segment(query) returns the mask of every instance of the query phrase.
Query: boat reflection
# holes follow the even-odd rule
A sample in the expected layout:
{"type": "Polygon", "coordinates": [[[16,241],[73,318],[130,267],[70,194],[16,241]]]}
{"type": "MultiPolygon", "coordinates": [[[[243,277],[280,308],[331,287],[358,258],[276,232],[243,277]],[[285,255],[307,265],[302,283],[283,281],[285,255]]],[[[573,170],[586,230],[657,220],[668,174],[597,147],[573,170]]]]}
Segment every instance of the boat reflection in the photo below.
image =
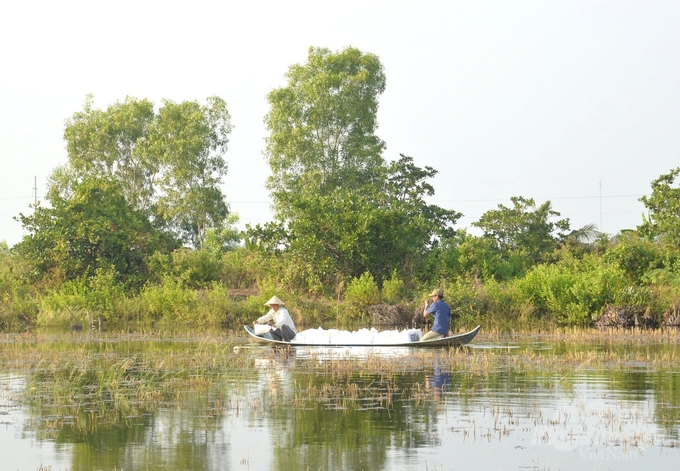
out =
{"type": "Polygon", "coordinates": [[[370,357],[393,358],[404,357],[413,354],[413,349],[408,347],[388,347],[368,346],[334,347],[311,346],[309,347],[296,347],[297,354],[298,358],[322,360],[365,359],[370,357]]]}

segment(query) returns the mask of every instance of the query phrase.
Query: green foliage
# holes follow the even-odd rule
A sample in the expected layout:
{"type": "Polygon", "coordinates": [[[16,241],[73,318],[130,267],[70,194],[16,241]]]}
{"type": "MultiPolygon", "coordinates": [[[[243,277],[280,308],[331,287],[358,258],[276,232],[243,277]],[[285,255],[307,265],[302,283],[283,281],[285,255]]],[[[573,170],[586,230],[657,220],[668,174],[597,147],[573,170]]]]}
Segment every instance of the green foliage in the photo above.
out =
{"type": "Polygon", "coordinates": [[[224,159],[231,130],[230,116],[225,101],[217,97],[209,97],[205,106],[195,102],[174,103],[165,99],[151,128],[149,149],[151,155],[159,161],[162,171],[159,176],[159,192],[156,204],[158,214],[181,239],[197,248],[203,247],[207,230],[213,227],[220,227],[228,217],[229,210],[220,187],[223,177],[227,172],[227,165],[224,159]]]}
{"type": "Polygon", "coordinates": [[[235,227],[239,220],[238,216],[234,214],[230,214],[222,223],[219,227],[214,227],[207,230],[205,235],[204,248],[210,252],[222,254],[236,249],[242,238],[241,231],[235,227]]]}
{"type": "Polygon", "coordinates": [[[361,317],[367,307],[378,302],[379,298],[379,289],[373,277],[370,273],[366,272],[358,278],[353,278],[347,287],[345,294],[345,300],[348,304],[349,312],[351,317],[356,318],[361,317]]]}
{"type": "Polygon", "coordinates": [[[310,48],[306,65],[292,65],[286,75],[288,82],[285,87],[273,90],[268,96],[270,111],[264,119],[270,134],[267,138],[266,158],[273,172],[267,183],[274,197],[277,214],[288,216],[288,203],[303,196],[326,196],[342,185],[360,188],[373,183],[383,165],[381,154],[385,145],[375,134],[377,123],[378,96],[385,90],[385,77],[382,65],[377,57],[350,47],[336,53],[320,48],[310,48]]]}
{"type": "MultiPolygon", "coordinates": [[[[506,273],[490,271],[489,275],[499,279],[509,279],[508,275],[513,276],[521,275],[527,269],[544,259],[545,255],[553,252],[558,246],[559,241],[564,239],[567,235],[565,231],[569,231],[569,219],[564,219],[553,222],[549,219],[559,216],[558,212],[552,210],[551,202],[547,201],[537,208],[534,200],[521,197],[512,197],[512,209],[499,204],[497,210],[488,211],[473,225],[480,228],[484,231],[483,238],[487,239],[489,244],[485,250],[499,256],[500,260],[507,263],[497,263],[498,268],[502,268],[506,273]]],[[[484,255],[483,260],[490,260],[489,255],[484,255]]]]}
{"type": "Polygon", "coordinates": [[[644,276],[649,271],[663,267],[664,252],[660,246],[652,241],[639,237],[637,233],[620,234],[618,243],[608,249],[604,255],[605,261],[616,264],[625,274],[629,282],[637,284],[641,282],[644,276]]]}
{"type": "Polygon", "coordinates": [[[546,317],[552,322],[551,317],[541,313],[537,307],[526,297],[524,292],[520,288],[517,283],[501,283],[494,280],[489,280],[478,290],[484,295],[483,302],[478,301],[475,305],[482,313],[486,308],[491,313],[496,314],[489,318],[508,322],[511,328],[521,324],[534,326],[544,321],[546,317]]]}
{"type": "MultiPolygon", "coordinates": [[[[64,137],[70,164],[55,174],[48,199],[53,199],[60,192],[69,191],[71,186],[85,178],[109,178],[119,183],[127,200],[134,209],[142,209],[150,207],[154,195],[153,179],[159,170],[160,163],[149,155],[146,148],[148,141],[150,128],[155,118],[154,105],[150,100],[127,97],[124,102],[117,102],[104,110],[93,109],[93,96],[88,94],[83,110],[75,113],[66,122],[64,137]]],[[[61,193],[61,198],[69,198],[65,194],[61,193]]]]}
{"type": "Polygon", "coordinates": [[[616,301],[617,295],[626,284],[625,275],[617,268],[603,263],[602,258],[587,256],[581,260],[565,258],[555,265],[540,265],[529,271],[526,276],[513,282],[523,294],[525,298],[541,312],[555,317],[558,322],[567,325],[589,325],[596,316],[601,313],[605,305],[616,301]]]}
{"type": "Polygon", "coordinates": [[[382,301],[391,304],[398,304],[404,299],[406,292],[404,282],[398,275],[396,269],[393,270],[390,278],[383,281],[381,296],[382,301]]]}
{"type": "MultiPolygon", "coordinates": [[[[248,239],[260,241],[259,247],[283,247],[287,261],[286,270],[288,283],[302,287],[313,293],[322,294],[326,287],[336,286],[340,279],[359,276],[367,271],[373,274],[379,281],[388,278],[393,269],[419,271],[425,260],[428,249],[434,246],[439,237],[446,235],[460,214],[426,204],[423,200],[424,195],[412,190],[407,196],[400,194],[393,195],[380,191],[369,192],[337,187],[329,196],[302,196],[290,202],[290,212],[296,215],[288,221],[285,229],[281,226],[258,227],[248,230],[248,239]]],[[[268,250],[276,256],[277,251],[268,250]]]]}
{"type": "Polygon", "coordinates": [[[205,326],[218,326],[234,328],[239,328],[245,323],[243,319],[248,319],[248,312],[243,309],[242,303],[239,303],[229,297],[227,288],[219,283],[213,283],[210,287],[199,291],[198,294],[197,304],[192,323],[192,325],[205,326]]]}
{"type": "Polygon", "coordinates": [[[257,252],[253,252],[243,247],[226,253],[222,255],[222,267],[221,280],[224,285],[230,288],[237,289],[243,289],[255,286],[258,280],[265,276],[268,268],[264,261],[262,256],[257,252]]]}
{"type": "Polygon", "coordinates": [[[665,312],[670,309],[675,307],[680,306],[680,285],[668,286],[670,285],[657,285],[647,287],[649,296],[649,303],[647,306],[650,312],[655,319],[660,319],[665,312]]]}
{"type": "MultiPolygon", "coordinates": [[[[415,165],[412,158],[400,153],[400,158],[396,161],[391,162],[387,171],[387,179],[384,192],[379,194],[386,196],[385,205],[391,209],[402,213],[414,220],[411,224],[411,232],[407,234],[398,234],[416,239],[412,246],[418,251],[422,251],[436,247],[440,241],[454,237],[455,233],[453,226],[462,214],[452,210],[447,210],[435,205],[426,204],[425,198],[435,196],[434,188],[426,181],[439,173],[433,168],[428,166],[421,168],[415,165]],[[421,222],[420,226],[414,223],[421,222]]],[[[417,252],[421,256],[423,252],[417,252]]]]}
{"type": "Polygon", "coordinates": [[[358,276],[367,268],[362,260],[368,251],[360,247],[371,231],[369,226],[374,214],[374,204],[366,204],[373,199],[368,195],[359,199],[365,189],[374,188],[369,192],[374,195],[376,186],[386,174],[381,154],[385,144],[374,134],[376,128],[377,98],[384,91],[385,79],[381,64],[376,56],[350,48],[338,53],[323,49],[310,48],[307,64],[290,66],[287,86],[271,92],[268,97],[271,108],[265,120],[270,133],[267,142],[266,158],[273,172],[267,183],[274,199],[279,226],[250,231],[250,240],[259,240],[269,247],[287,246],[288,255],[287,276],[289,282],[300,283],[311,293],[321,293],[325,286],[337,284],[338,276],[358,276]]]}
{"type": "Polygon", "coordinates": [[[640,307],[649,306],[651,299],[651,293],[648,287],[632,286],[624,286],[616,293],[615,300],[615,304],[618,306],[629,306],[640,307]]]}
{"type": "Polygon", "coordinates": [[[20,219],[25,230],[29,233],[15,249],[30,261],[36,269],[37,280],[53,272],[61,273],[66,281],[92,277],[99,269],[110,270],[116,274],[118,281],[135,290],[146,281],[148,275],[145,257],[158,250],[163,251],[173,246],[174,242],[155,230],[144,213],[131,207],[123,195],[119,184],[108,179],[89,179],[73,186],[73,194],[68,200],[56,195],[51,202],[52,208],[35,207],[32,215],[20,215],[20,219]]]}
{"type": "Polygon", "coordinates": [[[123,285],[117,281],[118,277],[116,271],[110,268],[108,269],[97,269],[95,275],[87,280],[88,290],[86,294],[87,307],[107,319],[112,319],[116,300],[123,298],[125,295],[125,289],[123,285]]]}
{"type": "Polygon", "coordinates": [[[139,297],[142,304],[144,313],[144,320],[171,322],[181,325],[193,325],[198,323],[196,312],[198,305],[198,291],[186,288],[177,280],[166,278],[161,285],[153,285],[145,286],[140,293],[139,297]]]}
{"type": "Polygon", "coordinates": [[[316,296],[326,295],[330,293],[330,288],[336,285],[341,276],[332,260],[318,255],[321,250],[318,245],[300,243],[296,245],[299,250],[290,250],[283,254],[275,265],[279,266],[280,283],[290,290],[300,290],[316,296]],[[311,250],[305,251],[305,246],[311,250]]]}
{"type": "Polygon", "coordinates": [[[117,319],[117,304],[126,297],[124,287],[117,280],[118,276],[112,268],[108,269],[97,269],[94,275],[88,278],[83,277],[65,282],[58,290],[54,290],[42,297],[41,308],[37,318],[38,324],[49,326],[78,322],[82,324],[86,324],[96,317],[100,317],[104,320],[117,319]]]}
{"type": "Polygon", "coordinates": [[[290,66],[287,86],[271,92],[268,97],[271,108],[265,120],[269,131],[266,154],[272,173],[267,183],[273,197],[278,224],[248,229],[247,244],[273,254],[284,251],[287,259],[286,272],[287,283],[298,285],[311,293],[327,293],[343,279],[357,277],[368,271],[381,281],[388,277],[393,269],[417,271],[423,263],[425,253],[443,237],[451,236],[453,223],[461,216],[457,212],[426,204],[425,198],[434,195],[433,187],[425,181],[437,173],[432,167],[418,168],[411,157],[401,155],[399,160],[388,165],[383,158],[384,143],[376,136],[378,97],[384,90],[385,78],[378,57],[350,48],[334,53],[327,50],[311,48],[306,64],[290,66]]]}
{"type": "Polygon", "coordinates": [[[454,233],[452,237],[442,239],[437,245],[430,250],[425,252],[422,256],[416,273],[408,273],[413,270],[404,270],[405,274],[409,274],[411,278],[416,278],[420,284],[427,286],[431,286],[439,283],[440,280],[445,279],[452,281],[457,281],[465,277],[463,269],[460,249],[463,242],[467,236],[465,230],[459,230],[454,233]]]}
{"type": "Polygon", "coordinates": [[[535,263],[521,250],[513,250],[501,251],[491,237],[475,237],[468,235],[455,249],[458,256],[456,263],[460,270],[459,276],[477,278],[485,281],[489,280],[506,281],[523,276],[528,268],[532,267],[535,263]]]}
{"type": "Polygon", "coordinates": [[[660,237],[676,247],[680,247],[680,189],[675,181],[680,172],[680,168],[676,168],[652,181],[652,192],[650,196],[644,196],[639,200],[646,206],[648,213],[648,217],[643,219],[643,224],[637,228],[640,233],[649,238],[660,237]]]}
{"type": "Polygon", "coordinates": [[[209,97],[205,106],[195,102],[174,103],[166,99],[156,114],[153,102],[128,97],[124,102],[118,102],[104,110],[93,109],[92,97],[88,96],[84,108],[67,120],[64,134],[69,158],[68,164],[55,170],[51,178],[48,200],[69,199],[75,185],[87,179],[105,178],[115,182],[120,186],[122,194],[131,207],[142,212],[159,227],[169,230],[183,241],[202,248],[208,228],[220,227],[230,213],[219,185],[228,168],[224,159],[231,130],[230,116],[224,101],[218,97],[209,97]]]}
{"type": "Polygon", "coordinates": [[[667,286],[670,288],[680,288],[680,263],[676,262],[669,266],[665,266],[662,268],[648,270],[640,279],[641,283],[646,286],[667,286]]]}
{"type": "Polygon", "coordinates": [[[37,304],[35,298],[35,291],[29,280],[30,266],[15,253],[12,252],[3,240],[0,244],[0,331],[12,329],[17,330],[29,326],[34,322],[37,311],[37,304]]]}
{"type": "Polygon", "coordinates": [[[367,270],[384,276],[389,273],[388,269],[393,266],[392,259],[397,254],[403,254],[403,248],[398,239],[388,234],[389,230],[406,223],[406,219],[395,220],[395,214],[376,206],[372,198],[367,195],[355,194],[349,190],[337,189],[332,196],[310,198],[303,201],[299,200],[293,205],[297,210],[298,216],[289,223],[290,237],[288,249],[304,268],[318,274],[319,279],[323,285],[334,285],[338,273],[340,276],[357,277],[367,270]]]}
{"type": "Polygon", "coordinates": [[[206,287],[221,279],[222,271],[222,261],[220,254],[210,252],[206,250],[195,250],[187,248],[180,248],[169,254],[156,253],[150,258],[149,263],[156,277],[156,282],[166,278],[171,278],[184,287],[197,289],[206,287]]]}

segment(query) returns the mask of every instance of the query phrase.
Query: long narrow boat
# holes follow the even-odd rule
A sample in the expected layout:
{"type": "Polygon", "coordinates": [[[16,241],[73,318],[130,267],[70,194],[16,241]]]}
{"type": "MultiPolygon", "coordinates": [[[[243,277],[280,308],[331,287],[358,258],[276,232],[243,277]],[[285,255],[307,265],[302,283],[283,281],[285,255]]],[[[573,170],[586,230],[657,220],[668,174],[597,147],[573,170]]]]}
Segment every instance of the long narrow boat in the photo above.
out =
{"type": "Polygon", "coordinates": [[[306,343],[293,341],[287,342],[275,340],[254,334],[253,328],[245,324],[244,328],[254,343],[263,344],[286,346],[323,347],[372,347],[430,347],[461,346],[467,344],[474,338],[481,328],[481,326],[477,326],[472,330],[466,333],[454,335],[447,337],[432,340],[396,343],[381,343],[377,344],[355,343],[351,344],[323,343],[306,343]]]}

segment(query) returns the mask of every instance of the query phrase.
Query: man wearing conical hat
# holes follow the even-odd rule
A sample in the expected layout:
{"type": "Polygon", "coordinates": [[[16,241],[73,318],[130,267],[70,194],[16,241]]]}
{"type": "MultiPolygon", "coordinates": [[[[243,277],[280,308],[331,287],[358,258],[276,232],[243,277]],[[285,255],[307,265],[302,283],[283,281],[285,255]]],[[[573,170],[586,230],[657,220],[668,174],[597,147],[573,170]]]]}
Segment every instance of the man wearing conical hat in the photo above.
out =
{"type": "Polygon", "coordinates": [[[266,314],[255,321],[253,325],[262,324],[266,324],[273,322],[270,331],[272,337],[276,340],[291,341],[296,335],[296,330],[292,319],[284,304],[277,296],[274,296],[264,304],[271,308],[266,314]]]}

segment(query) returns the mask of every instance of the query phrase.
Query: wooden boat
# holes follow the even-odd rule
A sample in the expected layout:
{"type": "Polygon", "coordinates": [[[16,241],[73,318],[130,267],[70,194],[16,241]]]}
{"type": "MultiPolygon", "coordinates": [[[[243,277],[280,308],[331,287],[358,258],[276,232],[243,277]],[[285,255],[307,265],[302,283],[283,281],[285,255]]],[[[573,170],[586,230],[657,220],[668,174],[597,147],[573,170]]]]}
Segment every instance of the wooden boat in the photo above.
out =
{"type": "Polygon", "coordinates": [[[481,328],[481,325],[466,333],[457,334],[442,338],[430,340],[399,343],[383,343],[375,344],[357,343],[353,344],[321,343],[303,343],[294,341],[290,342],[279,341],[255,334],[252,327],[245,325],[244,327],[253,342],[259,344],[264,344],[286,346],[323,347],[394,347],[440,347],[453,346],[455,347],[464,345],[468,343],[474,338],[481,328]]]}

